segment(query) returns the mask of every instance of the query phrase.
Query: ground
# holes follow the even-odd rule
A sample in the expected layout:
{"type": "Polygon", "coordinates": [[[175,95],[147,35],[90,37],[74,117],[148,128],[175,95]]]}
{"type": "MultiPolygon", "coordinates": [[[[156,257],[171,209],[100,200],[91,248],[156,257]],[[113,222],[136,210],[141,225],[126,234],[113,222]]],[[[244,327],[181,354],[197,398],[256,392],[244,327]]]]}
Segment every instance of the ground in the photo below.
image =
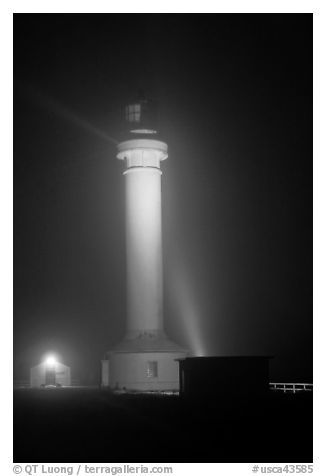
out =
{"type": "Polygon", "coordinates": [[[213,397],[211,401],[197,402],[184,401],[178,396],[133,395],[115,395],[110,392],[94,388],[61,388],[57,389],[14,389],[14,462],[53,462],[123,463],[128,462],[247,462],[312,463],[312,393],[288,394],[270,392],[267,397],[249,401],[243,398],[235,398],[224,402],[213,397]]]}

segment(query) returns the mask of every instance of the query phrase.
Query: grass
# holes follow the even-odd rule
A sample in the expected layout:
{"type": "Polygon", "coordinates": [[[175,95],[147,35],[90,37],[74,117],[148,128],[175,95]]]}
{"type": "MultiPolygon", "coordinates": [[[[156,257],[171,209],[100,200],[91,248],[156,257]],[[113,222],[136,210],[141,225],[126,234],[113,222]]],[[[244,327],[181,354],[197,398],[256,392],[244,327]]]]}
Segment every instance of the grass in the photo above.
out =
{"type": "Polygon", "coordinates": [[[151,462],[243,462],[258,463],[262,462],[307,463],[312,462],[312,393],[288,394],[271,392],[264,398],[257,398],[250,401],[238,398],[223,400],[214,399],[192,402],[183,400],[176,396],[140,395],[115,395],[110,392],[92,388],[62,388],[58,389],[24,389],[14,390],[14,462],[45,462],[90,462],[106,463],[151,462]]]}

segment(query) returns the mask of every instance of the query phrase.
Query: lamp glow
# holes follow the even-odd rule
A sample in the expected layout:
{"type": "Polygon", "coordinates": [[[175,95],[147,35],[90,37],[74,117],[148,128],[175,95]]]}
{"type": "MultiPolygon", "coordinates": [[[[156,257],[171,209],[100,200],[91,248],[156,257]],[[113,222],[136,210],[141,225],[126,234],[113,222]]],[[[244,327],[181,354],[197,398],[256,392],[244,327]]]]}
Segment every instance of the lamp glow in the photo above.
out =
{"type": "Polygon", "coordinates": [[[51,356],[47,357],[45,362],[47,366],[52,367],[56,364],[56,360],[54,356],[51,356]]]}

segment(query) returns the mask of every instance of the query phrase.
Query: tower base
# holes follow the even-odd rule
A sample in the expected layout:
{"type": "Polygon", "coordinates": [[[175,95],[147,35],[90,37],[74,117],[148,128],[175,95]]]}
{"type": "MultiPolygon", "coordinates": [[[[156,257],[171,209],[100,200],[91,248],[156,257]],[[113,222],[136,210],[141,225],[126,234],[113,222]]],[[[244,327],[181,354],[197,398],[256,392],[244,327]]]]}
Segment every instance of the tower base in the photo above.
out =
{"type": "Polygon", "coordinates": [[[187,351],[170,340],[166,336],[162,335],[160,337],[142,336],[135,339],[125,339],[117,346],[107,353],[106,359],[102,361],[102,386],[108,386],[113,389],[123,389],[127,391],[146,391],[179,390],[179,367],[177,359],[182,359],[189,355],[187,351]]]}

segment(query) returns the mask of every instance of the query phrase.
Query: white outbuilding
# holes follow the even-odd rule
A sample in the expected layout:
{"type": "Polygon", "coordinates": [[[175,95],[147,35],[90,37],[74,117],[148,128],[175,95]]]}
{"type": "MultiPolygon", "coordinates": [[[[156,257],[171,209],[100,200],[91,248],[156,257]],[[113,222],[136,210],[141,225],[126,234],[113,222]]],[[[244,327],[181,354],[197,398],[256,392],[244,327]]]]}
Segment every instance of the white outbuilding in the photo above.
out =
{"type": "Polygon", "coordinates": [[[55,386],[71,386],[71,378],[70,367],[58,362],[53,358],[50,357],[43,362],[35,366],[30,369],[30,386],[36,388],[34,387],[55,386]]]}

